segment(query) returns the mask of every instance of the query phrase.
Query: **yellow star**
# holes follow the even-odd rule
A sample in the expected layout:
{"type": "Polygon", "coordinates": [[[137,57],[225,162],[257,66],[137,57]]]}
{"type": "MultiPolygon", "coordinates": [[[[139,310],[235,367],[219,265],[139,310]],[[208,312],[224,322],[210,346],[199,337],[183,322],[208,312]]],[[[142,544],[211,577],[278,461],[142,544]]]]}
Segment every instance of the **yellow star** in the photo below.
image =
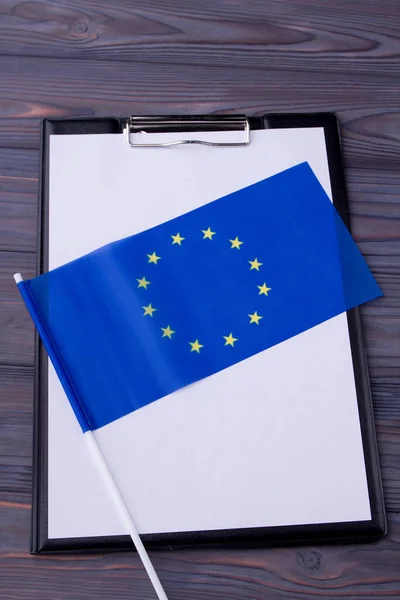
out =
{"type": "Polygon", "coordinates": [[[190,352],[197,351],[195,352],[200,353],[200,349],[204,346],[199,343],[198,339],[196,339],[196,341],[192,343],[193,342],[189,342],[190,346],[191,344],[191,348],[190,352]]]}
{"type": "Polygon", "coordinates": [[[153,316],[153,312],[154,312],[158,309],[153,308],[151,304],[151,303],[147,306],[142,306],[142,307],[144,310],[144,315],[142,316],[150,315],[151,317],[153,316]]]}
{"type": "Polygon", "coordinates": [[[230,345],[233,347],[234,347],[234,343],[239,340],[238,339],[233,337],[231,332],[229,335],[230,336],[223,336],[226,341],[225,344],[225,346],[230,345]]]}
{"type": "Polygon", "coordinates": [[[257,311],[255,311],[254,314],[250,314],[248,315],[250,318],[250,324],[253,323],[259,324],[259,320],[263,318],[263,317],[257,314],[257,311]]]}
{"type": "Polygon", "coordinates": [[[261,286],[256,286],[258,287],[260,291],[259,290],[259,295],[264,294],[264,295],[268,296],[268,292],[272,289],[266,286],[266,283],[265,283],[261,286]]]}
{"type": "Polygon", "coordinates": [[[259,267],[262,266],[263,263],[259,262],[256,257],[254,260],[255,261],[248,261],[250,264],[251,265],[250,270],[257,269],[255,270],[259,271],[259,267]]]}
{"type": "Polygon", "coordinates": [[[149,259],[148,262],[151,263],[157,264],[157,261],[162,257],[157,256],[155,252],[154,251],[151,255],[149,254],[147,255],[149,259]]]}
{"type": "Polygon", "coordinates": [[[235,248],[240,249],[240,247],[243,243],[241,240],[240,242],[237,236],[234,240],[229,240],[231,243],[231,249],[235,248]]]}
{"type": "Polygon", "coordinates": [[[161,327],[161,328],[163,332],[162,338],[167,337],[170,339],[172,338],[172,335],[176,332],[172,330],[169,325],[165,328],[161,327]]]}
{"type": "Polygon", "coordinates": [[[137,279],[137,280],[139,283],[138,288],[144,287],[142,288],[147,289],[147,286],[152,282],[147,281],[145,277],[141,278],[143,279],[137,279]]]}
{"type": "Polygon", "coordinates": [[[175,244],[181,245],[181,243],[185,238],[180,236],[179,232],[174,236],[175,235],[171,235],[171,237],[173,240],[172,244],[174,245],[175,244]]]}
{"type": "Polygon", "coordinates": [[[215,235],[216,232],[211,231],[211,229],[209,226],[207,230],[202,230],[203,235],[204,233],[203,239],[207,239],[205,238],[212,240],[212,236],[215,235]]]}

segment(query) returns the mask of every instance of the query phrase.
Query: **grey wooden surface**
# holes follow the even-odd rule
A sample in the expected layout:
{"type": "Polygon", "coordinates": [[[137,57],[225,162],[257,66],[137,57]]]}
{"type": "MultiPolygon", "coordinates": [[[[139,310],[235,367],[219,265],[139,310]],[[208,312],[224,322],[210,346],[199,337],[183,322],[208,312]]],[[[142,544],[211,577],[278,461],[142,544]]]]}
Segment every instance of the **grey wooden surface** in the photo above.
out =
{"type": "Polygon", "coordinates": [[[39,160],[39,126],[41,117],[77,115],[236,113],[260,114],[266,111],[335,111],[341,121],[353,233],[386,296],[362,309],[389,523],[389,537],[374,545],[245,550],[202,550],[153,552],[154,561],[171,600],[235,599],[400,598],[400,200],[399,196],[400,120],[400,3],[396,0],[224,0],[149,0],[144,3],[126,0],[86,0],[34,1],[0,0],[0,481],[0,598],[7,600],[61,600],[151,598],[155,597],[135,553],[88,556],[30,557],[28,552],[30,510],[33,360],[33,328],[10,276],[17,270],[28,276],[35,274],[39,160]]]}

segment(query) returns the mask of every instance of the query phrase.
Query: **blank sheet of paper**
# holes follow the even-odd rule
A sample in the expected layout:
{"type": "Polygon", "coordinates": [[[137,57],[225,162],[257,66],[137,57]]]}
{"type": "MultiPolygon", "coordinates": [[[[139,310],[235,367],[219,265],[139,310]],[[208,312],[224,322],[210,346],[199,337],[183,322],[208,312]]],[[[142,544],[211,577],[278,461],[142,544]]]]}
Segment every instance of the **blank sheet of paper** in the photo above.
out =
{"type": "MultiPolygon", "coordinates": [[[[346,315],[343,314],[283,343],[136,411],[123,423],[115,422],[97,431],[96,436],[140,532],[145,533],[187,531],[367,520],[371,518],[346,315]]],[[[49,268],[56,267],[112,241],[147,229],[304,161],[308,161],[329,197],[331,193],[323,128],[256,130],[248,147],[222,148],[191,146],[151,149],[130,149],[122,135],[50,136],[49,268]]],[[[125,534],[84,446],[82,433],[51,365],[49,371],[49,538],[125,534]]],[[[207,139],[230,140],[231,133],[209,133],[207,139]]]]}

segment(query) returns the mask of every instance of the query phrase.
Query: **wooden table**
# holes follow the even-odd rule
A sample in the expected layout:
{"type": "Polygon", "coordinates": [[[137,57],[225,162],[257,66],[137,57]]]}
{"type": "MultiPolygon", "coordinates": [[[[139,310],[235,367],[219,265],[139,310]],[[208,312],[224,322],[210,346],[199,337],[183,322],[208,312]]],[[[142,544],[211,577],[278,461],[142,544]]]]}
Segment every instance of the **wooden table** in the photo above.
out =
{"type": "Polygon", "coordinates": [[[389,528],[388,538],[371,545],[245,550],[178,550],[152,553],[156,567],[171,600],[235,599],[400,598],[400,192],[400,0],[180,0],[135,2],[131,0],[50,0],[34,1],[2,0],[0,4],[0,303],[0,597],[5,600],[154,599],[154,594],[135,553],[83,556],[31,557],[28,552],[30,508],[33,362],[33,328],[11,277],[16,270],[28,276],[35,274],[40,118],[74,115],[184,114],[229,112],[259,114],[265,111],[336,111],[341,119],[353,233],[386,296],[362,309],[372,386],[389,528]]]}

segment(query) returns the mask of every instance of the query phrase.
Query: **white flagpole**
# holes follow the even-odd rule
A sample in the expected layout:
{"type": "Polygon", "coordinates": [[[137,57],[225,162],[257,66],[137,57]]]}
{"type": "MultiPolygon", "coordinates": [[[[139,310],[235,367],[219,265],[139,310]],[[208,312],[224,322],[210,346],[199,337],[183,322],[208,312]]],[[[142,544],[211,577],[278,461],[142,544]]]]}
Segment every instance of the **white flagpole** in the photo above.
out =
{"type": "Polygon", "coordinates": [[[85,440],[91,454],[105,485],[106,486],[123,523],[133,542],[156,593],[159,600],[168,600],[168,599],[152,563],[140,537],[135,525],[113,477],[110,471],[99,446],[93,432],[89,430],[84,435],[85,440]]]}
{"type": "MultiPolygon", "coordinates": [[[[168,600],[168,599],[148,554],[145,548],[132,518],[114,479],[109,469],[93,432],[90,430],[83,433],[86,444],[95,464],[112,499],[115,507],[127,532],[130,536],[153,586],[159,600],[168,600]]],[[[18,273],[13,276],[16,284],[23,282],[22,274],[18,273]]]]}

